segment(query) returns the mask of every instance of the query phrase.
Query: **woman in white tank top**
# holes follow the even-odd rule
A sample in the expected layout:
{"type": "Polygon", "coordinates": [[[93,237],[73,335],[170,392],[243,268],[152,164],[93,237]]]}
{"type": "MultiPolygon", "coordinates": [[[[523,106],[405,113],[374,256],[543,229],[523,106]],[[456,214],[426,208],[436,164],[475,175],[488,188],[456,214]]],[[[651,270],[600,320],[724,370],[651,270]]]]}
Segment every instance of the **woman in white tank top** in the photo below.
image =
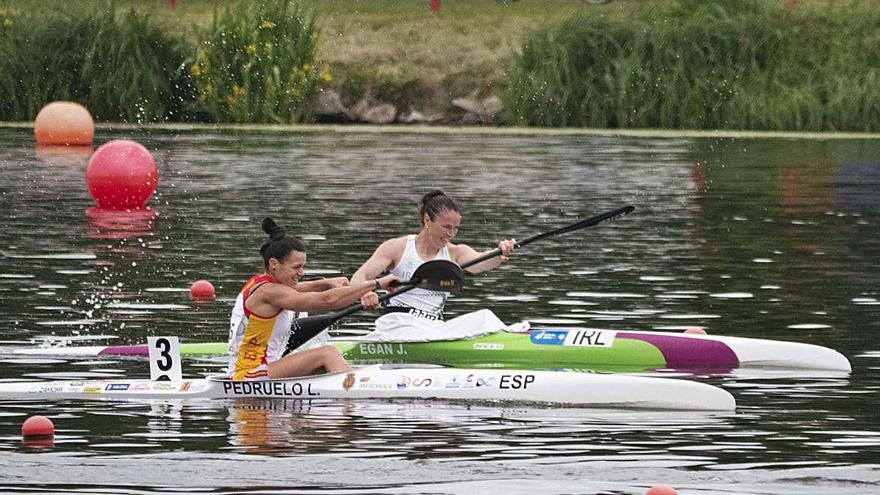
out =
{"type": "MultiPolygon", "coordinates": [[[[383,242],[351,278],[353,284],[373,279],[386,272],[396,275],[400,280],[408,280],[417,267],[430,260],[445,259],[462,264],[483,254],[464,244],[452,244],[462,219],[458,205],[441,191],[435,190],[422,197],[419,211],[422,227],[418,233],[394,238],[383,242]]],[[[442,319],[447,293],[417,289],[413,289],[391,299],[386,309],[390,311],[403,311],[430,319],[442,319]]],[[[515,245],[515,240],[500,240],[497,246],[502,251],[502,256],[489,259],[468,268],[469,273],[478,273],[491,270],[507,260],[515,245]]]]}

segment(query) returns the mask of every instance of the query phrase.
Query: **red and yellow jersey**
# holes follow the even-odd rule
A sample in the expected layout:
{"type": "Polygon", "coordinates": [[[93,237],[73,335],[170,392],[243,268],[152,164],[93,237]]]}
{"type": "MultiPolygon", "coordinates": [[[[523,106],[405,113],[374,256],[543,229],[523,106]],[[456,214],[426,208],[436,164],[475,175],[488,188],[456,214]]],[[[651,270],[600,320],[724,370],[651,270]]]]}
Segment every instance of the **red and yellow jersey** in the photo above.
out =
{"type": "Polygon", "coordinates": [[[267,378],[268,364],[279,359],[283,356],[291,330],[291,326],[295,313],[289,310],[280,310],[274,315],[258,315],[248,310],[245,303],[252,292],[265,284],[278,283],[271,275],[263,273],[252,277],[244,285],[236,300],[230,320],[230,336],[228,370],[233,380],[250,380],[267,378]]]}

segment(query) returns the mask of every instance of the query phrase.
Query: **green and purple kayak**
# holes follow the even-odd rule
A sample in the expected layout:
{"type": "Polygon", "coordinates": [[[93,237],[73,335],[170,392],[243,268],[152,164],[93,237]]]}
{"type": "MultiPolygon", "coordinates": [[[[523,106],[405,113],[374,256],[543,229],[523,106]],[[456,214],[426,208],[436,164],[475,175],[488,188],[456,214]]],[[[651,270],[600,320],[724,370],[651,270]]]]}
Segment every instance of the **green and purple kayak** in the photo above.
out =
{"type": "MultiPolygon", "coordinates": [[[[646,331],[619,331],[583,328],[535,328],[526,333],[494,332],[474,338],[443,341],[415,342],[384,342],[362,339],[331,340],[350,362],[362,364],[383,363],[406,363],[433,364],[462,368],[567,369],[621,371],[668,369],[704,369],[721,370],[747,367],[754,368],[820,370],[850,372],[851,366],[847,358],[835,350],[813,344],[750,338],[646,331]]],[[[148,356],[146,344],[118,346],[67,346],[14,348],[12,354],[71,356],[148,356]]],[[[185,356],[214,356],[227,354],[227,343],[181,343],[181,354],[185,356]]]]}

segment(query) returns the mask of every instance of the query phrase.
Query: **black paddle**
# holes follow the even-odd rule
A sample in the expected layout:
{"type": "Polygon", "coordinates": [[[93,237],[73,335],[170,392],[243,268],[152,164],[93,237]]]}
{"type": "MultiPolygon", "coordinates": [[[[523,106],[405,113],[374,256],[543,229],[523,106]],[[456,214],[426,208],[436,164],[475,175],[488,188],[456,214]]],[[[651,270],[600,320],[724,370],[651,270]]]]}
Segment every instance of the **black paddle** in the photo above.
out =
{"type": "MultiPolygon", "coordinates": [[[[381,303],[399,294],[417,288],[436,291],[451,292],[458,292],[462,288],[464,275],[461,267],[452,261],[444,260],[432,260],[422,264],[418,267],[409,281],[401,282],[396,285],[394,294],[388,293],[378,297],[381,303]]],[[[353,313],[363,310],[364,306],[359,303],[344,309],[331,313],[294,319],[290,326],[292,331],[287,344],[285,355],[297,348],[327,328],[335,322],[353,313]]]]}
{"type": "MultiPolygon", "coordinates": [[[[463,270],[478,263],[502,255],[499,247],[459,266],[452,262],[444,260],[433,260],[420,265],[413,275],[412,279],[399,285],[393,294],[380,295],[380,303],[395,296],[418,287],[430,290],[453,292],[460,290],[463,284],[463,270]]],[[[335,322],[346,316],[364,309],[363,305],[356,304],[348,308],[332,313],[295,319],[290,326],[292,330],[285,354],[289,353],[312,338],[335,322]]],[[[538,234],[516,243],[516,247],[523,247],[542,239],[571,232],[596,225],[608,221],[614,221],[634,211],[634,206],[625,206],[571,224],[560,228],[538,234]]]]}

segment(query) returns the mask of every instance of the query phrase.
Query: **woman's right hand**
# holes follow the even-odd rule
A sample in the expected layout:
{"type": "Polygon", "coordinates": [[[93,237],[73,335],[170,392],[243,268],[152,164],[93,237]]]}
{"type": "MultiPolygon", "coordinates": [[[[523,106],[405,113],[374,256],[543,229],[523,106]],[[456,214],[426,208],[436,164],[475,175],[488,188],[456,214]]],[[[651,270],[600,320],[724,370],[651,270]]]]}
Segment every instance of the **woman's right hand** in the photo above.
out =
{"type": "Polygon", "coordinates": [[[399,278],[396,275],[390,274],[385,276],[378,279],[382,288],[386,290],[390,293],[394,293],[396,285],[396,282],[399,282],[399,278]]]}

